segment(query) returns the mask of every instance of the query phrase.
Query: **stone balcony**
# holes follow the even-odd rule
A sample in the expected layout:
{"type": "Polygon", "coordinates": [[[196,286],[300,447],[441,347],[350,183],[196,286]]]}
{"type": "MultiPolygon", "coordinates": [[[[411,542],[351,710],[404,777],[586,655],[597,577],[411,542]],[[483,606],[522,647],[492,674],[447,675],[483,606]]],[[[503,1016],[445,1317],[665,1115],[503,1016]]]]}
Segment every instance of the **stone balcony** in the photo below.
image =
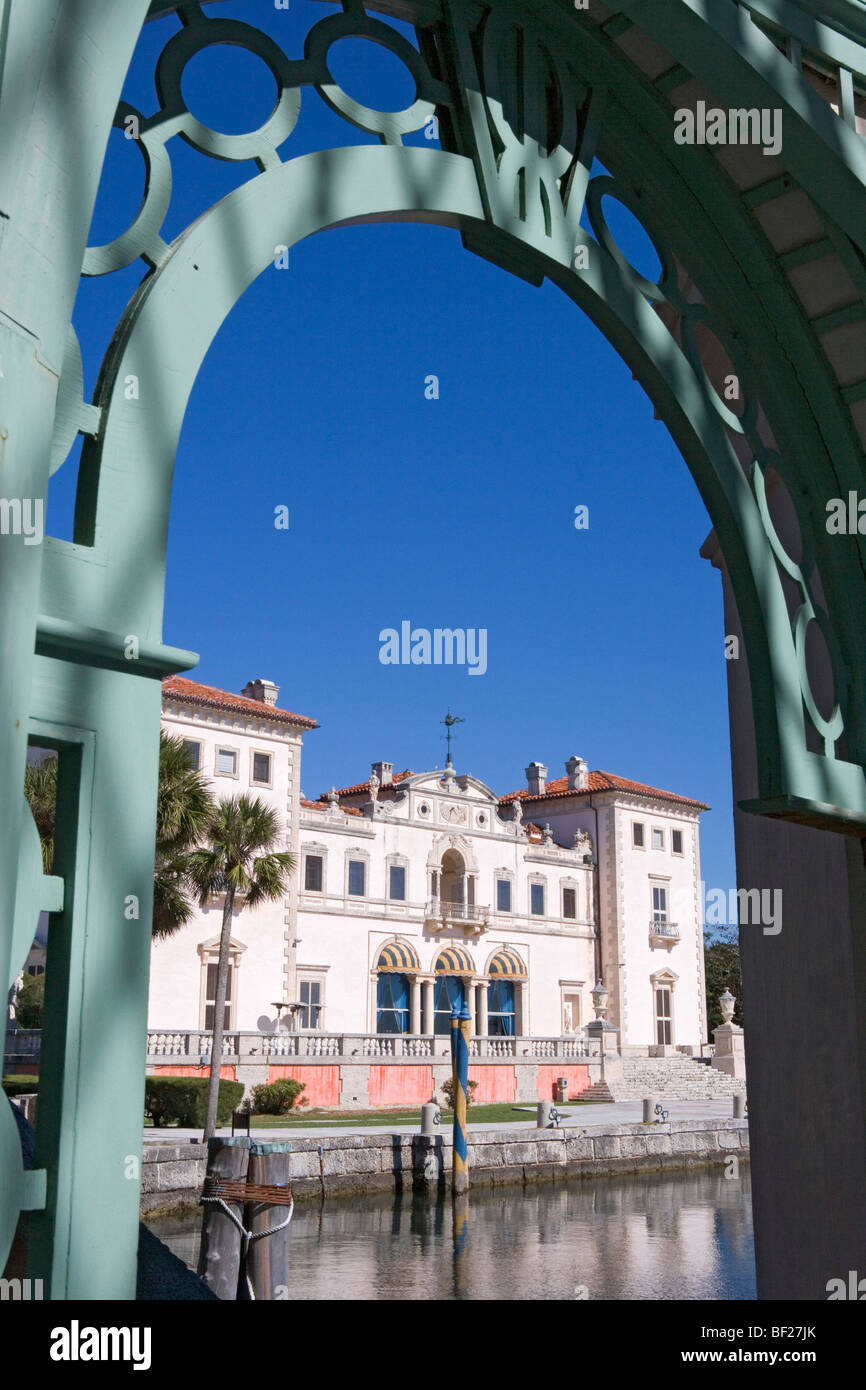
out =
{"type": "Polygon", "coordinates": [[[678,924],[666,921],[650,921],[649,926],[649,938],[651,942],[668,945],[675,944],[682,938],[678,924]]]}
{"type": "Polygon", "coordinates": [[[489,928],[490,907],[451,901],[436,898],[428,901],[425,911],[425,924],[432,924],[446,928],[456,925],[462,926],[468,934],[480,935],[489,928]]]}

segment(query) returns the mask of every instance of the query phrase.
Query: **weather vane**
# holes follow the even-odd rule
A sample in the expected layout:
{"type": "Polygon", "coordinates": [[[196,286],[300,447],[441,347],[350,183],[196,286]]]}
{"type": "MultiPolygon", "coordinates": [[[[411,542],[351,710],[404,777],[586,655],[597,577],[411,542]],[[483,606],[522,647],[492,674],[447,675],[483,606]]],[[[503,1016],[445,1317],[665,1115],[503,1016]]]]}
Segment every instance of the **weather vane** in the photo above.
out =
{"type": "Polygon", "coordinates": [[[446,733],[445,737],[447,741],[447,759],[446,766],[452,766],[451,751],[451,742],[453,737],[452,730],[453,726],[459,723],[465,722],[465,719],[452,714],[449,707],[446,717],[442,722],[446,727],[446,733]]]}

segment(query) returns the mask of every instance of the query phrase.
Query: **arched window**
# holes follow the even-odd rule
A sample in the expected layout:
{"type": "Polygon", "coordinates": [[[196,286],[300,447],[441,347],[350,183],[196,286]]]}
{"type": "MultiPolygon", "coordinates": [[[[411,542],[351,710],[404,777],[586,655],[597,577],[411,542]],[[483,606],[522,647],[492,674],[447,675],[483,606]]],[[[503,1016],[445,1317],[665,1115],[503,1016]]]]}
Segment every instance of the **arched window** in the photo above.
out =
{"type": "Polygon", "coordinates": [[[405,942],[393,941],[382,948],[377,961],[377,989],[376,1032],[387,1034],[406,1034],[409,1030],[410,1016],[409,1012],[410,976],[420,971],[420,963],[414,949],[405,942]]]}
{"type": "Polygon", "coordinates": [[[489,964],[488,975],[489,980],[487,1010],[489,1036],[516,1036],[515,981],[528,979],[527,970],[521,958],[513,948],[504,947],[495,954],[489,964]]]}
{"type": "Polygon", "coordinates": [[[393,972],[379,972],[377,983],[377,1015],[376,1032],[382,1034],[404,1034],[408,1032],[409,1014],[409,982],[406,975],[393,972]]]}
{"type": "Polygon", "coordinates": [[[452,947],[441,952],[435,964],[434,1003],[434,1033],[441,1036],[450,1034],[452,1013],[455,1007],[461,1011],[466,1002],[466,981],[471,979],[475,971],[474,963],[468,953],[461,948],[452,947]]]}

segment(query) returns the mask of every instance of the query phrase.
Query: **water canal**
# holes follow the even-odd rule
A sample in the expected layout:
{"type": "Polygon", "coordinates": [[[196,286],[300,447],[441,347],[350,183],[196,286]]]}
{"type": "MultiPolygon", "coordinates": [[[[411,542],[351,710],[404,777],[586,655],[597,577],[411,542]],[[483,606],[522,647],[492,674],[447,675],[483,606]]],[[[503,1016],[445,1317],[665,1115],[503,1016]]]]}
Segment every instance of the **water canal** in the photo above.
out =
{"type": "MultiPolygon", "coordinates": [[[[746,1300],[756,1298],[749,1165],[741,1165],[739,1178],[726,1179],[718,1168],[527,1186],[473,1189],[464,1217],[455,1223],[450,1196],[377,1195],[298,1202],[290,1230],[291,1262],[289,1297],[293,1300],[582,1300],[746,1300]]],[[[196,1268],[201,1217],[193,1212],[174,1218],[151,1218],[148,1226],[189,1266],[196,1268]]]]}

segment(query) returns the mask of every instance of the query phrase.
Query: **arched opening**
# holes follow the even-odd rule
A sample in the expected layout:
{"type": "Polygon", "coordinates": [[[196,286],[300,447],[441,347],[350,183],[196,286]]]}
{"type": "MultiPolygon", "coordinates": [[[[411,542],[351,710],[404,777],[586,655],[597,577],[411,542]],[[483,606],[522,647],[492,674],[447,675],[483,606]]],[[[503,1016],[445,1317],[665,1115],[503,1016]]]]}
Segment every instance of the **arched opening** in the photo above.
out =
{"type": "Polygon", "coordinates": [[[396,940],[382,947],[376,963],[376,1032],[383,1034],[406,1034],[411,1030],[411,1000],[412,990],[420,970],[420,963],[414,948],[409,943],[396,940]]]}
{"type": "MultiPolygon", "coordinates": [[[[306,162],[296,182],[277,167],[277,148],[293,121],[293,97],[281,104],[270,147],[234,146],[237,158],[258,159],[269,194],[260,200],[252,182],[239,198],[229,193],[216,219],[209,215],[171,246],[162,240],[159,219],[149,215],[131,236],[121,255],[144,255],[154,272],[121,324],[92,405],[60,391],[67,419],[99,442],[86,448],[78,500],[77,547],[45,547],[42,627],[22,634],[21,659],[62,657],[88,668],[74,699],[58,700],[47,717],[42,694],[39,715],[99,732],[102,745],[93,784],[95,815],[93,912],[106,914],[129,867],[142,871],[142,843],[153,786],[153,750],[137,743],[129,767],[123,762],[124,736],[116,721],[119,692],[99,685],[106,667],[113,676],[124,669],[119,653],[127,617],[150,677],[183,667],[183,654],[168,653],[160,642],[162,566],[168,509],[167,488],[191,379],[223,316],[270,257],[276,230],[291,247],[314,231],[344,222],[410,217],[459,227],[467,245],[538,284],[546,273],[587,309],[650,391],[699,481],[717,530],[749,656],[746,700],[752,698],[756,751],[756,787],[745,787],[740,803],[748,810],[824,828],[845,823],[857,833],[864,821],[863,644],[857,627],[862,605],[846,601],[846,589],[859,596],[863,578],[854,546],[832,555],[820,524],[822,507],[838,479],[860,480],[863,465],[853,426],[842,406],[862,404],[862,382],[835,380],[816,340],[850,325],[852,303],[842,307],[845,324],[803,314],[784,278],[786,267],[769,253],[755,227],[775,196],[771,188],[744,199],[742,187],[723,188],[711,171],[684,152],[683,178],[666,181],[664,139],[670,137],[670,112],[664,109],[665,86],[642,85],[608,36],[573,29],[569,51],[578,70],[588,55],[600,64],[597,73],[589,62],[586,78],[623,103],[611,125],[609,167],[624,177],[632,201],[639,205],[645,181],[660,189],[683,233],[678,247],[695,280],[677,300],[678,271],[666,287],[675,291],[665,311],[675,328],[669,339],[645,303],[660,287],[617,276],[623,267],[605,230],[601,185],[590,198],[602,269],[575,283],[565,237],[553,247],[542,239],[575,230],[559,223],[559,209],[575,185],[585,192],[588,160],[572,160],[559,171],[549,162],[550,152],[573,154],[574,132],[562,134],[573,108],[551,103],[543,130],[508,129],[497,78],[483,72],[470,90],[481,119],[471,130],[466,115],[466,73],[459,71],[461,121],[453,124],[452,93],[432,90],[427,99],[448,118],[462,143],[433,163],[409,148],[328,153],[328,159],[306,162]],[[726,329],[744,340],[742,361],[759,391],[743,411],[742,430],[719,409],[718,390],[708,391],[698,345],[702,327],[727,311],[727,322],[716,338],[727,353],[726,329]],[[774,459],[781,464],[778,475],[811,518],[820,574],[805,550],[803,566],[783,549],[772,522],[772,498],[764,498],[762,478],[774,475],[774,459]],[[810,624],[825,629],[809,590],[825,591],[840,653],[827,637],[829,679],[847,668],[843,735],[831,699],[816,701],[809,690],[810,624]],[[297,212],[313,189],[319,221],[302,213],[277,228],[265,215],[270,198],[297,212]],[[538,149],[541,166],[514,168],[516,146],[527,148],[526,136],[538,149]],[[124,822],[126,784],[142,788],[124,822]],[[154,392],[146,406],[136,388],[149,373],[154,392]],[[111,878],[109,847],[118,857],[117,881],[111,878]],[[105,764],[124,769],[125,776],[105,777],[105,764]],[[753,451],[750,430],[765,435],[753,451]],[[502,169],[514,176],[514,186],[504,186],[502,169]],[[485,123],[493,155],[483,146],[485,123]],[[179,305],[173,314],[161,300],[179,305]],[[109,846],[106,826],[116,833],[109,846]],[[257,226],[263,239],[253,247],[257,226]]],[[[111,932],[91,930],[88,951],[105,954],[99,969],[80,972],[83,978],[135,979],[142,969],[141,951],[110,945],[111,932]]],[[[330,87],[325,99],[377,139],[397,145],[410,128],[391,113],[372,123],[368,112],[330,87]]],[[[860,189],[848,170],[838,190],[827,189],[828,201],[856,247],[860,189]]],[[[766,821],[745,839],[753,849],[770,846],[769,859],[789,870],[796,841],[774,836],[766,821]]],[[[110,1085],[109,1063],[91,1058],[82,1076],[82,1095],[123,1091],[110,1085]]],[[[70,1007],[70,1016],[83,1019],[84,1036],[102,1023],[89,986],[82,985],[81,1007],[70,1007]]],[[[140,1024],[143,990],[130,989],[129,1031],[122,1040],[134,1065],[133,1031],[140,1024]]],[[[561,6],[530,7],[535,24],[572,22],[561,6]]],[[[133,697],[135,720],[156,727],[156,702],[133,697]]],[[[130,1101],[118,1122],[118,1132],[133,1136],[140,1121],[130,1101]]],[[[846,867],[832,845],[826,852],[840,880],[855,876],[853,856],[846,867]]],[[[818,953],[810,959],[821,980],[822,997],[833,997],[832,971],[825,987],[818,953]]],[[[802,958],[784,968],[789,983],[807,974],[802,958]]],[[[511,91],[508,111],[544,108],[543,102],[524,103],[511,91]]],[[[214,154],[228,147],[187,129],[214,154]]],[[[81,782],[81,807],[90,807],[89,771],[81,782]]],[[[154,163],[165,154],[157,135],[149,132],[154,163]]],[[[85,887],[82,871],[69,895],[80,903],[85,887]]],[[[787,172],[778,179],[778,197],[793,191],[787,172]]],[[[26,718],[21,679],[14,714],[26,718]]],[[[82,1158],[71,1169],[104,1175],[82,1158]]],[[[827,142],[828,156],[846,148],[841,138],[827,142]]],[[[100,247],[88,259],[112,270],[100,247]]],[[[769,1058],[772,1036],[769,1032],[756,1056],[769,1058]]],[[[857,1018],[856,1000],[845,997],[846,1017],[857,1018]]],[[[481,51],[466,34],[462,57],[481,51]]],[[[663,7],[658,10],[657,38],[665,39],[663,7]]],[[[674,85],[684,72],[674,64],[667,72],[674,85]]],[[[740,353],[732,348],[728,355],[738,374],[740,353]]],[[[757,979],[766,970],[752,948],[757,979]]],[[[764,1111],[769,1120],[775,1100],[767,1093],[764,1111]]],[[[851,73],[843,85],[850,106],[851,73]]],[[[701,22],[693,13],[682,31],[701,22]]],[[[127,1198],[125,1215],[138,1219],[127,1198]]],[[[734,56],[732,73],[746,65],[734,56]]],[[[784,1007],[772,1001],[776,1014],[785,1017],[784,1007]]],[[[841,909],[847,932],[848,900],[841,909]]],[[[857,1165],[846,1163],[846,1182],[857,1165]]],[[[816,1087],[816,1113],[823,1090],[816,1087]]],[[[804,247],[787,248],[798,258],[804,247]]]]}
{"type": "Polygon", "coordinates": [[[468,952],[464,948],[452,947],[440,952],[434,968],[433,1009],[434,1035],[450,1036],[452,1015],[455,1010],[459,1012],[469,1004],[469,991],[474,972],[474,965],[468,952]]]}

